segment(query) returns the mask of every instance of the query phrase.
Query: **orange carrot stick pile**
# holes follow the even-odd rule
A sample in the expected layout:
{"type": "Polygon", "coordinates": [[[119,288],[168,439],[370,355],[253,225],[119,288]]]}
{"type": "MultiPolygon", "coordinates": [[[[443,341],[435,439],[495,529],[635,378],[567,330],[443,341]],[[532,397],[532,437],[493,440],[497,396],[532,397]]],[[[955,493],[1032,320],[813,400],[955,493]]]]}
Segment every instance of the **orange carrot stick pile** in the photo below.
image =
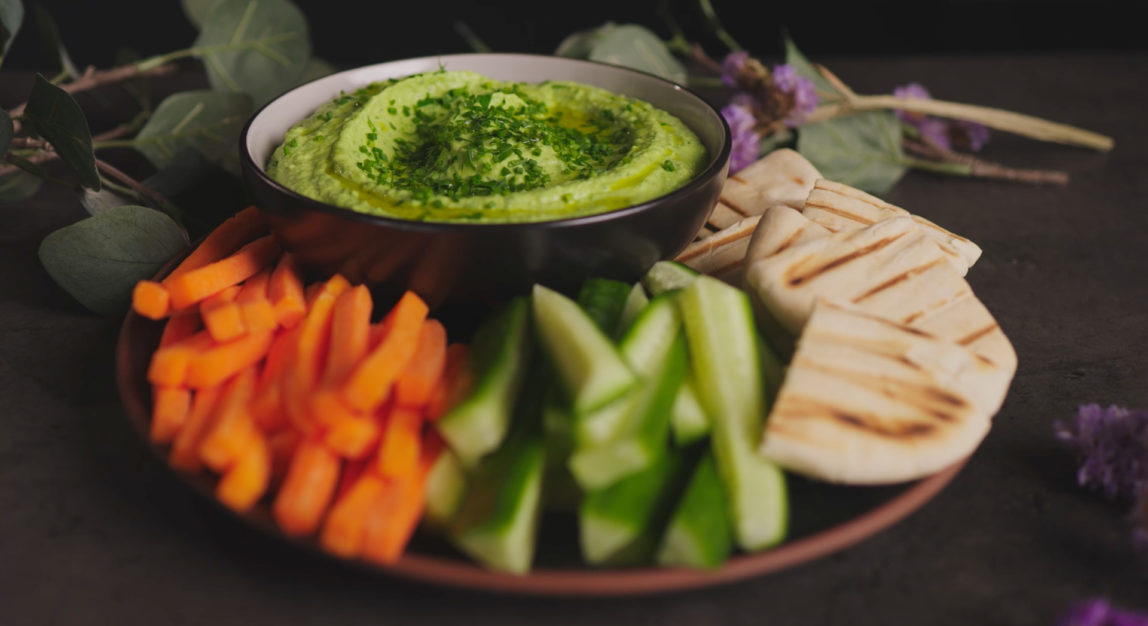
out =
{"type": "Polygon", "coordinates": [[[146,318],[164,321],[164,331],[146,372],[153,391],[150,436],[154,443],[170,447],[170,462],[181,471],[217,474],[216,497],[239,513],[264,505],[284,533],[293,536],[315,536],[320,546],[336,555],[391,564],[400,557],[424,512],[426,475],[443,445],[427,424],[445,410],[462,368],[466,346],[448,343],[446,328],[428,315],[427,303],[409,291],[390,309],[378,309],[366,285],[352,285],[339,274],[308,285],[294,255],[283,253],[253,206],[217,228],[162,281],[141,281],[133,293],[133,310],[146,318]]]}

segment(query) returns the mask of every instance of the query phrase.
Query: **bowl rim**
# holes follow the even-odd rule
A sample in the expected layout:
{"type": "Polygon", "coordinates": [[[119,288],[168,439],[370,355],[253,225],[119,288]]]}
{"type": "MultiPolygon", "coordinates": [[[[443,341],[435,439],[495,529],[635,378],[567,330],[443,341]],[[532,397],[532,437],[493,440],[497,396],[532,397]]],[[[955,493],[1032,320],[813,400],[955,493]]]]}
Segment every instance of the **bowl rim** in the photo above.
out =
{"type": "Polygon", "coordinates": [[[652,210],[663,203],[690,195],[727,169],[732,148],[732,133],[728,123],[717,107],[694,91],[685,86],[650,73],[623,66],[595,61],[537,54],[505,53],[464,53],[458,54],[436,55],[399,59],[347,69],[299,85],[264,104],[249,117],[241,131],[238,143],[241,168],[256,178],[259,183],[288,198],[297,205],[303,205],[311,210],[376,225],[415,231],[485,231],[489,230],[510,231],[576,227],[609,221],[652,210]],[[694,99],[710,110],[720,122],[722,135],[720,148],[703,170],[684,185],[664,194],[640,203],[600,213],[540,221],[502,222],[415,221],[361,212],[305,196],[272,179],[264,166],[256,162],[248,146],[248,137],[253,126],[268,108],[311,84],[335,76],[393,64],[423,61],[439,61],[475,57],[521,58],[539,60],[547,59],[578,64],[583,64],[641,76],[663,83],[673,91],[694,99]]]}

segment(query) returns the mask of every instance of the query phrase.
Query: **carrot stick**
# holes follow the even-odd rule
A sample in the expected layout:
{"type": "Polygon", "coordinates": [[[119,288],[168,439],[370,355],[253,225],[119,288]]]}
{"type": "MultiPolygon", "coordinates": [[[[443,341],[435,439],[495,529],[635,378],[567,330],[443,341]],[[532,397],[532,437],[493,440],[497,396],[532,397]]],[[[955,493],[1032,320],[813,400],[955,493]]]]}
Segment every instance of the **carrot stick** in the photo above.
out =
{"type": "Polygon", "coordinates": [[[278,324],[274,308],[269,299],[264,298],[249,301],[237,302],[236,305],[239,309],[240,317],[248,333],[256,333],[269,332],[275,330],[278,324]]]}
{"type": "Polygon", "coordinates": [[[388,315],[383,325],[387,327],[379,345],[366,356],[341,388],[342,399],[351,408],[366,412],[374,410],[386,399],[396,378],[408,365],[418,346],[420,330],[428,312],[426,304],[413,292],[407,291],[388,315]]]}
{"type": "Polygon", "coordinates": [[[187,382],[191,361],[199,354],[213,345],[214,341],[207,331],[201,331],[189,337],[164,347],[159,348],[152,356],[147,375],[148,381],[155,385],[174,387],[185,386],[187,382]]]}
{"type": "Polygon", "coordinates": [[[362,474],[349,490],[335,504],[325,522],[320,537],[320,545],[329,552],[342,557],[353,557],[361,553],[366,536],[368,518],[384,489],[384,480],[369,472],[362,474]]]}
{"type": "Polygon", "coordinates": [[[324,442],[332,450],[341,456],[348,459],[361,459],[367,456],[378,444],[381,430],[375,419],[371,416],[340,416],[332,421],[327,427],[324,436],[324,442]]]}
{"type": "Polygon", "coordinates": [[[230,255],[244,244],[265,233],[267,229],[265,221],[257,207],[251,205],[225,221],[208,234],[196,248],[169,274],[169,278],[200,268],[230,255]]]}
{"type": "Polygon", "coordinates": [[[223,475],[217,485],[216,496],[223,504],[239,512],[245,512],[251,509],[267,490],[270,482],[272,465],[270,449],[266,438],[257,432],[252,431],[250,442],[223,475]]]}
{"type": "Polygon", "coordinates": [[[315,532],[329,504],[338,481],[341,463],[338,457],[318,441],[303,439],[295,451],[286,475],[272,506],[272,514],[282,531],[288,535],[301,536],[315,532]]]}
{"type": "Polygon", "coordinates": [[[332,315],[330,345],[327,362],[322,381],[326,385],[333,385],[344,380],[366,353],[368,346],[372,300],[370,292],[366,286],[359,285],[340,294],[334,305],[332,315]]]}
{"type": "Polygon", "coordinates": [[[275,334],[262,368],[250,409],[253,418],[257,426],[264,432],[271,432],[279,430],[285,422],[285,415],[282,404],[281,386],[286,366],[294,350],[296,329],[275,334]]]}
{"type": "Polygon", "coordinates": [[[449,406],[452,388],[460,385],[459,381],[463,373],[466,360],[467,348],[466,344],[454,343],[446,348],[446,361],[443,373],[428,399],[425,412],[427,420],[435,420],[443,414],[449,406]]]}
{"type": "Polygon", "coordinates": [[[285,428],[268,435],[267,440],[271,456],[271,475],[273,479],[281,478],[285,475],[297,448],[302,438],[301,433],[295,429],[285,428]]]}
{"type": "Polygon", "coordinates": [[[171,311],[170,295],[165,287],[160,283],[148,280],[142,280],[136,283],[132,293],[132,308],[138,314],[149,319],[158,320],[168,316],[171,311]]]}
{"type": "Polygon", "coordinates": [[[159,342],[159,347],[165,347],[171,345],[189,337],[196,333],[202,326],[202,321],[200,315],[194,311],[188,311],[171,316],[166,323],[159,342]]]}
{"type": "Polygon", "coordinates": [[[200,303],[199,310],[205,326],[215,341],[220,342],[230,341],[247,333],[247,329],[239,313],[239,309],[235,302],[242,289],[239,285],[233,285],[216,294],[209,297],[200,303]]]}
{"type": "Polygon", "coordinates": [[[296,426],[305,432],[312,430],[313,426],[309,421],[309,395],[317,387],[329,346],[331,321],[335,302],[340,294],[350,288],[350,284],[341,275],[337,274],[321,285],[305,318],[300,322],[291,361],[286,368],[282,390],[284,407],[288,416],[296,426]]]}
{"type": "Polygon", "coordinates": [[[392,564],[400,558],[423,514],[425,507],[426,492],[425,488],[427,477],[440,449],[433,444],[433,440],[428,440],[414,471],[386,484],[368,518],[363,553],[364,558],[384,564],[392,564]]]}
{"type": "Polygon", "coordinates": [[[369,467],[369,462],[365,460],[345,460],[333,500],[337,502],[342,499],[353,486],[357,483],[359,479],[369,467]]]}
{"type": "Polygon", "coordinates": [[[267,267],[244,281],[238,294],[235,300],[237,302],[245,302],[268,299],[268,286],[273,268],[267,267]]]}
{"type": "Polygon", "coordinates": [[[196,388],[215,386],[246,368],[259,362],[268,353],[273,336],[271,332],[247,335],[223,344],[217,344],[191,356],[187,371],[187,385],[196,388]]]}
{"type": "Polygon", "coordinates": [[[303,281],[299,270],[297,258],[293,254],[285,253],[280,259],[269,279],[268,288],[268,296],[274,307],[278,324],[288,328],[294,327],[305,316],[307,308],[304,295],[303,281]]]}
{"type": "Polygon", "coordinates": [[[172,442],[187,420],[191,405],[191,393],[189,389],[178,387],[154,387],[153,392],[153,411],[150,429],[150,437],[153,442],[163,444],[172,442]]]}
{"type": "Polygon", "coordinates": [[[248,367],[235,376],[224,386],[215,410],[217,416],[211,428],[205,435],[198,448],[201,460],[210,468],[222,474],[236,459],[242,455],[258,434],[254,423],[247,409],[256,383],[256,368],[248,367]]]}
{"type": "Polygon", "coordinates": [[[397,406],[390,411],[383,429],[382,439],[379,448],[376,468],[380,475],[389,478],[404,476],[412,473],[417,466],[419,460],[422,425],[421,410],[397,406]]]}
{"type": "Polygon", "coordinates": [[[395,383],[395,397],[397,405],[422,408],[427,402],[434,388],[441,377],[446,361],[446,330],[438,320],[428,319],[422,326],[416,351],[407,368],[398,378],[395,383]]]}
{"type": "Polygon", "coordinates": [[[272,236],[267,235],[249,243],[241,248],[232,255],[199,268],[166,278],[164,284],[171,296],[171,304],[174,309],[181,309],[191,306],[228,287],[244,281],[272,263],[281,252],[279,245],[272,236]]]}
{"type": "Polygon", "coordinates": [[[198,452],[198,446],[203,436],[210,428],[215,416],[214,408],[222,391],[221,387],[211,387],[196,391],[193,396],[190,412],[187,421],[174,440],[170,455],[170,461],[173,467],[186,471],[196,471],[202,466],[198,452]]]}

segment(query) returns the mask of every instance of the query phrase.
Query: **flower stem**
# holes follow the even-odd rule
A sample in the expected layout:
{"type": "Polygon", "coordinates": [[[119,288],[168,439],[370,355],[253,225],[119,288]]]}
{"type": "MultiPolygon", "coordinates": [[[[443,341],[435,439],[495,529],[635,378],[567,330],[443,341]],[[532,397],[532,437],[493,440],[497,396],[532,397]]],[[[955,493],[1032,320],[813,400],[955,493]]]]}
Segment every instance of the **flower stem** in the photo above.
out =
{"type": "Polygon", "coordinates": [[[726,45],[730,51],[739,51],[743,49],[741,45],[726,31],[715,11],[710,0],[699,0],[699,6],[714,32],[714,35],[726,45]]]}
{"type": "Polygon", "coordinates": [[[905,139],[903,143],[905,149],[940,161],[933,161],[912,159],[910,166],[938,171],[936,167],[921,165],[923,164],[948,165],[965,170],[962,172],[946,172],[981,178],[985,178],[1037,184],[1048,184],[1067,185],[1069,175],[1064,171],[1012,168],[979,159],[970,155],[956,152],[928,142],[905,139]]]}
{"type": "Polygon", "coordinates": [[[966,164],[956,163],[949,163],[919,159],[911,157],[905,157],[903,163],[912,168],[944,174],[959,176],[972,176],[972,167],[966,164]]]}
{"type": "Polygon", "coordinates": [[[974,122],[999,130],[1043,141],[1081,146],[1103,151],[1112,150],[1115,141],[1110,137],[1083,129],[1001,109],[939,100],[903,97],[888,95],[859,95],[854,93],[831,72],[823,66],[818,66],[818,70],[841,93],[842,99],[841,103],[819,106],[806,120],[807,124],[827,120],[861,111],[882,110],[900,110],[974,122]]]}

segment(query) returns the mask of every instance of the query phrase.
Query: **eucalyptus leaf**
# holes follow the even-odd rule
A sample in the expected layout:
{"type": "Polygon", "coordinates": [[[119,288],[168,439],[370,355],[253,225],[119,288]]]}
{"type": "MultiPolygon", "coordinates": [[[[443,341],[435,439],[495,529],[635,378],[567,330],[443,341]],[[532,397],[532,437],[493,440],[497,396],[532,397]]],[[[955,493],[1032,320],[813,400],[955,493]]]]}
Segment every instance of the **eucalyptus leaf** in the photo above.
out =
{"type": "Polygon", "coordinates": [[[80,199],[80,203],[90,215],[96,215],[115,208],[126,205],[131,204],[133,200],[130,200],[106,187],[98,191],[83,188],[80,199]]]}
{"type": "Polygon", "coordinates": [[[193,49],[206,66],[209,82],[214,90],[228,92],[249,93],[258,107],[298,84],[311,55],[311,50],[306,19],[296,6],[287,0],[219,0],[206,15],[193,49]]]}
{"type": "Polygon", "coordinates": [[[561,41],[554,54],[563,57],[583,59],[588,59],[595,45],[603,33],[617,26],[612,22],[607,22],[601,26],[576,32],[569,35],[561,41]]]}
{"type": "Polygon", "coordinates": [[[824,178],[847,184],[877,195],[883,194],[893,187],[908,169],[903,151],[901,126],[895,115],[888,111],[872,111],[801,126],[796,147],[821,173],[824,178]]]}
{"type": "Polygon", "coordinates": [[[174,94],[163,100],[138,134],[133,143],[158,170],[166,168],[178,152],[185,147],[193,147],[207,159],[232,172],[238,172],[237,143],[242,126],[252,111],[251,99],[246,94],[215,92],[208,90],[193,90],[174,94]]]}
{"type": "Polygon", "coordinates": [[[0,157],[2,157],[9,149],[14,133],[14,127],[9,113],[4,109],[0,107],[0,157]]]}
{"type": "Polygon", "coordinates": [[[85,187],[99,190],[100,180],[95,161],[91,135],[85,115],[72,96],[37,74],[23,116],[41,137],[50,142],[62,161],[76,173],[85,187]]]}
{"type": "Polygon", "coordinates": [[[74,79],[81,75],[62,42],[56,22],[48,11],[38,4],[34,8],[41,43],[48,55],[54,57],[62,70],[66,73],[68,77],[74,79]]]}
{"type": "Polygon", "coordinates": [[[44,180],[40,177],[20,170],[0,177],[0,205],[19,202],[35,195],[42,185],[44,180]]]}
{"type": "Polygon", "coordinates": [[[10,46],[12,41],[18,33],[24,17],[24,8],[21,0],[0,0],[0,63],[1,63],[10,46]]]}
{"type": "Polygon", "coordinates": [[[597,40],[593,44],[589,56],[590,60],[624,66],[656,75],[671,81],[684,84],[688,75],[686,68],[677,60],[658,36],[647,28],[632,24],[621,24],[600,32],[597,40]]]}
{"type": "Polygon", "coordinates": [[[188,20],[198,29],[201,27],[206,17],[214,6],[220,0],[181,0],[181,5],[184,13],[188,20]]]}
{"type": "Polygon", "coordinates": [[[839,92],[824,77],[796,46],[792,40],[785,34],[784,39],[785,58],[786,64],[792,66],[798,75],[807,78],[813,82],[822,104],[827,104],[842,101],[839,92]]]}
{"type": "Polygon", "coordinates": [[[115,315],[123,312],[128,305],[133,287],[137,281],[153,276],[162,265],[185,248],[189,244],[182,229],[170,218],[162,213],[142,206],[128,205],[110,209],[60,229],[46,236],[39,247],[39,257],[43,266],[56,282],[88,309],[103,315],[115,315]]]}

